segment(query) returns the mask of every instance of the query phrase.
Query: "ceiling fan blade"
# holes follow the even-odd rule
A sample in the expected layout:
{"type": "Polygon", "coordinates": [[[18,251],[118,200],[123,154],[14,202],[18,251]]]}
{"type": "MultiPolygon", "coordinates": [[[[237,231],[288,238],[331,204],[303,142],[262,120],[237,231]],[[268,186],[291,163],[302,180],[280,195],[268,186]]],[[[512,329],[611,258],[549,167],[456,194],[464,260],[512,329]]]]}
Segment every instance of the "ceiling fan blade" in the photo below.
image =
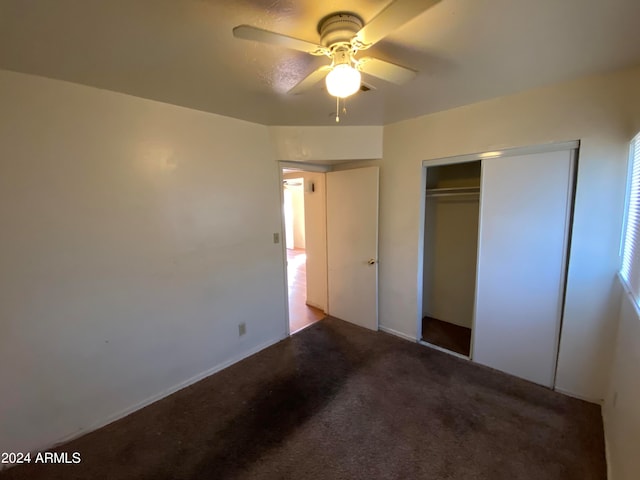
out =
{"type": "Polygon", "coordinates": [[[393,31],[440,1],[441,0],[395,0],[386,7],[372,20],[361,29],[355,36],[355,40],[362,45],[359,49],[364,49],[368,48],[382,39],[393,31]]]}
{"type": "Polygon", "coordinates": [[[233,33],[234,37],[242,39],[255,41],[283,47],[308,53],[315,55],[325,55],[328,51],[325,47],[303,40],[277,33],[261,29],[247,25],[240,25],[233,28],[233,33]]]}
{"type": "Polygon", "coordinates": [[[369,57],[365,57],[361,59],[360,58],[358,66],[361,71],[365,73],[382,79],[395,84],[401,85],[414,78],[417,72],[408,68],[375,58],[369,57]]]}
{"type": "Polygon", "coordinates": [[[289,94],[293,94],[293,95],[301,93],[309,89],[319,82],[323,78],[328,74],[332,67],[330,65],[326,65],[319,68],[310,74],[302,80],[287,92],[289,94]]]}

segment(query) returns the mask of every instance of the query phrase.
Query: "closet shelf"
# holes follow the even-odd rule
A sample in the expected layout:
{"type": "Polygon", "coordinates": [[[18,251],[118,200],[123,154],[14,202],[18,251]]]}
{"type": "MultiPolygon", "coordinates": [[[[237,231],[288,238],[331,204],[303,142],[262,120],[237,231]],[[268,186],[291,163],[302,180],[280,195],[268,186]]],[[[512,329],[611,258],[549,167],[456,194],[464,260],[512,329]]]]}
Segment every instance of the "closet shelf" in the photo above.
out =
{"type": "Polygon", "coordinates": [[[427,188],[426,192],[427,196],[447,196],[470,195],[478,195],[480,192],[480,186],[476,187],[462,187],[440,188],[427,188]]]}

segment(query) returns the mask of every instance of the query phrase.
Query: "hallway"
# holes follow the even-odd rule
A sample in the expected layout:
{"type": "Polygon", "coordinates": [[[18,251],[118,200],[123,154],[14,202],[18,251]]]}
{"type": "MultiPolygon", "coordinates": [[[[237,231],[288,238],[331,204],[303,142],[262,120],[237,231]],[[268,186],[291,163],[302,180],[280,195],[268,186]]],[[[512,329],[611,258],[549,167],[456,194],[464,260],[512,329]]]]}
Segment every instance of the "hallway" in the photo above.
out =
{"type": "Polygon", "coordinates": [[[314,323],[324,318],[324,313],[319,309],[306,305],[306,251],[299,249],[286,249],[287,255],[287,264],[289,308],[290,334],[293,334],[314,323]]]}

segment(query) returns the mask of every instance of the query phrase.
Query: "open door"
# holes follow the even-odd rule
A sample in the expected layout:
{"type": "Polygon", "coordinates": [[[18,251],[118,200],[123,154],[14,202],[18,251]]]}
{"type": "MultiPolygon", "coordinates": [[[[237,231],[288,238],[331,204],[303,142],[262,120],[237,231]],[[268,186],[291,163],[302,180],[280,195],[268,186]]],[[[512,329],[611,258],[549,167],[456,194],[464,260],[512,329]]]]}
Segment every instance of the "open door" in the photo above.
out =
{"type": "Polygon", "coordinates": [[[374,330],[378,330],[378,260],[378,189],[379,167],[367,167],[357,169],[332,172],[327,172],[327,240],[328,262],[328,313],[332,316],[374,330]]]}

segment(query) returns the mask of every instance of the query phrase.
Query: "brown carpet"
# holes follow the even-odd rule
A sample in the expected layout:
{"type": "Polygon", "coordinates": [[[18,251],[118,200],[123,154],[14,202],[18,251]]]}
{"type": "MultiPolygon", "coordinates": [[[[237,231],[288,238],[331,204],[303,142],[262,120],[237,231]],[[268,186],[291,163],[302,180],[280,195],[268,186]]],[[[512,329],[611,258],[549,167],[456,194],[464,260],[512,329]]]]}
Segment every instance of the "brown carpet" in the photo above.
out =
{"type": "Polygon", "coordinates": [[[440,320],[430,317],[424,317],[422,321],[422,339],[427,342],[460,354],[467,356],[470,354],[471,334],[471,329],[440,320]]]}
{"type": "Polygon", "coordinates": [[[546,389],[387,334],[368,331],[334,319],[328,318],[252,357],[106,427],[60,447],[57,451],[80,452],[83,462],[77,465],[24,465],[0,473],[0,479],[154,479],[390,479],[585,480],[606,478],[602,426],[599,406],[572,399],[546,389]]]}

